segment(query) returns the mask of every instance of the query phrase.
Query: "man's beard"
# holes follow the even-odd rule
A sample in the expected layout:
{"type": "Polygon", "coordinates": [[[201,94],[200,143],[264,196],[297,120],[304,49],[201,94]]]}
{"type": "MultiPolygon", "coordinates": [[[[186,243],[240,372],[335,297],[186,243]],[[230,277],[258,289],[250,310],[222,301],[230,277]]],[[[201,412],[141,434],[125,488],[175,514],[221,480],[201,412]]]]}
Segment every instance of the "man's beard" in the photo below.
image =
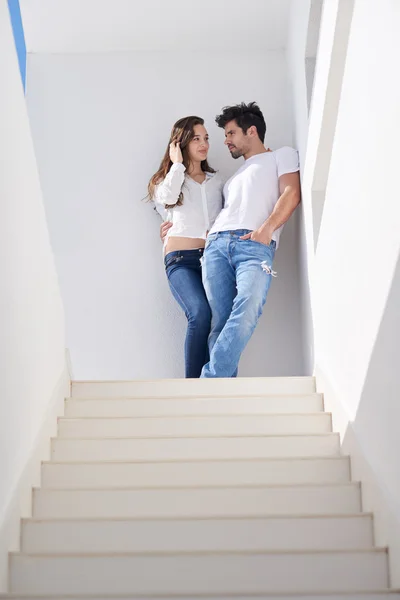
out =
{"type": "Polygon", "coordinates": [[[234,149],[236,150],[231,151],[231,154],[232,158],[237,159],[243,156],[243,151],[238,149],[234,149]]]}

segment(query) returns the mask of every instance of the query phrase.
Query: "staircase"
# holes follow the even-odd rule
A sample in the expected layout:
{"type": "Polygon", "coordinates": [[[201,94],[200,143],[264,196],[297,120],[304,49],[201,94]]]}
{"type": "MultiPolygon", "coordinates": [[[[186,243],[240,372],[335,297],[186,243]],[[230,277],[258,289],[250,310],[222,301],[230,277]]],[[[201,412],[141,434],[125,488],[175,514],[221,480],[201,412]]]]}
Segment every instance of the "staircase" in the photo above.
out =
{"type": "Polygon", "coordinates": [[[2,598],[95,599],[144,599],[167,598],[183,600],[233,598],[361,600],[400,600],[400,595],[389,591],[387,549],[374,547],[372,516],[362,512],[360,485],[351,481],[349,457],[341,456],[339,436],[331,431],[331,417],[323,411],[323,397],[315,392],[314,378],[230,379],[226,380],[182,380],[72,383],[72,397],[65,402],[65,417],[59,420],[58,438],[52,440],[52,460],[42,465],[42,487],[33,491],[33,518],[22,522],[21,552],[10,555],[10,594],[2,598]]]}

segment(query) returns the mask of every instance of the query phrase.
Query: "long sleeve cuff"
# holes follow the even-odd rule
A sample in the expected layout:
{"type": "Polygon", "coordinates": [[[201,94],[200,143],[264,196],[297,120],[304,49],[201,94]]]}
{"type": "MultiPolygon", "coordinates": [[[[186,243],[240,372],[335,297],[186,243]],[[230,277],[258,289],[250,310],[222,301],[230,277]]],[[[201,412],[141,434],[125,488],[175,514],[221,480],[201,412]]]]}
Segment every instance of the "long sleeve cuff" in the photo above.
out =
{"type": "Polygon", "coordinates": [[[171,167],[169,172],[172,173],[176,171],[178,171],[185,172],[186,168],[183,164],[184,163],[173,163],[171,167]]]}

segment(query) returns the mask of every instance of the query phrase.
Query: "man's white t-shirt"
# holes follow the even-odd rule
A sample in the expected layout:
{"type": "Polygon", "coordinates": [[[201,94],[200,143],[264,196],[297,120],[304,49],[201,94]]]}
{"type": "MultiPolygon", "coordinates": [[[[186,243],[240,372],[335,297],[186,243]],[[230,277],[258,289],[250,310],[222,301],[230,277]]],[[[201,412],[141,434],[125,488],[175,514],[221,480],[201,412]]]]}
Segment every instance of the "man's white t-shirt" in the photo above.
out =
{"type": "MultiPolygon", "coordinates": [[[[223,190],[224,202],[224,207],[219,214],[210,232],[211,233],[240,229],[257,230],[271,214],[280,196],[279,189],[279,176],[299,171],[299,165],[298,152],[291,147],[284,147],[273,152],[267,152],[255,155],[246,160],[238,170],[226,183],[223,190]]],[[[272,237],[278,247],[280,236],[283,226],[274,232],[272,237]]]]}

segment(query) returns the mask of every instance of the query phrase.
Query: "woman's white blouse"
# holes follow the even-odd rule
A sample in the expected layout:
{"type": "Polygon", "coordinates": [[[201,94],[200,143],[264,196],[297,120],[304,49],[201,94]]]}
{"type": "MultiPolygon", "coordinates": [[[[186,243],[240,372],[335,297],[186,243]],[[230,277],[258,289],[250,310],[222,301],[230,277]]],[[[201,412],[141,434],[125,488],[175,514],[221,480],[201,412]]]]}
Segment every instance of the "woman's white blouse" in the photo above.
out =
{"type": "Polygon", "coordinates": [[[154,199],[157,210],[164,220],[172,221],[173,225],[169,230],[167,237],[178,237],[201,238],[205,239],[223,205],[223,198],[222,194],[224,182],[218,173],[206,173],[206,178],[202,184],[198,183],[185,174],[185,166],[180,163],[174,163],[165,179],[156,186],[154,199]],[[183,194],[183,205],[176,206],[181,190],[183,194]],[[171,208],[166,208],[167,205],[175,205],[171,208]]]}

